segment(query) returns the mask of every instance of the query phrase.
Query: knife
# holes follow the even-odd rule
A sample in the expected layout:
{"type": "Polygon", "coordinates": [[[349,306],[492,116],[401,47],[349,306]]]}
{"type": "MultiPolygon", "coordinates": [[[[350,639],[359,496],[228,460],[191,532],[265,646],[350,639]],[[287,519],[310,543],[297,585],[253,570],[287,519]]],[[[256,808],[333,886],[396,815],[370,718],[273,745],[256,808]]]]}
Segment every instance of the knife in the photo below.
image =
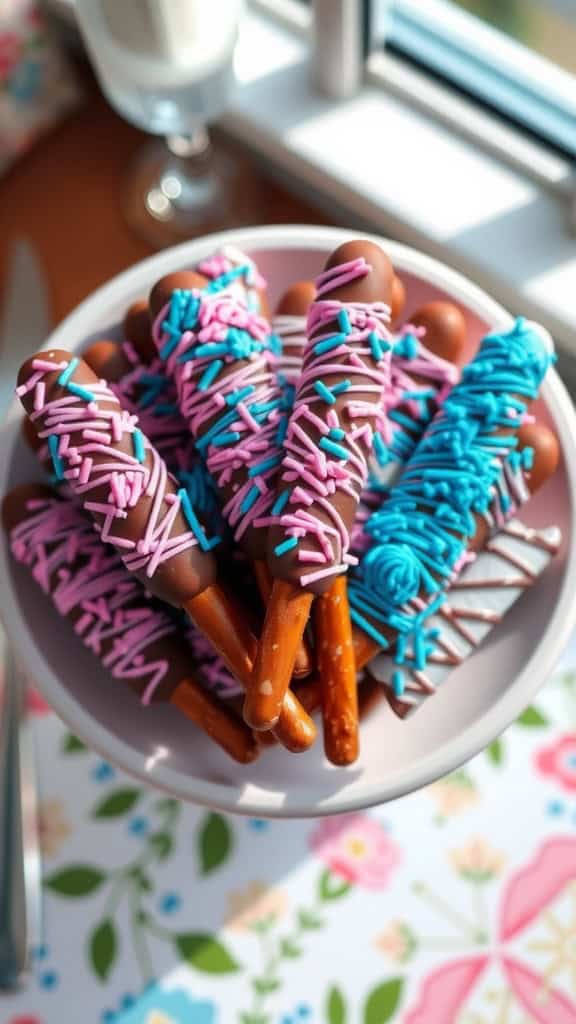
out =
{"type": "Polygon", "coordinates": [[[26,239],[17,239],[13,244],[3,299],[3,307],[0,319],[0,413],[2,418],[13,396],[17,373],[22,362],[42,346],[51,329],[51,318],[47,290],[43,274],[34,249],[26,239]]]}
{"type": "MultiPolygon", "coordinates": [[[[37,795],[32,730],[25,711],[25,683],[10,646],[4,636],[4,697],[0,735],[0,988],[14,988],[28,965],[30,949],[41,941],[41,867],[37,810],[37,795]]],[[[37,349],[41,348],[50,330],[50,317],[46,286],[35,252],[25,239],[15,241],[12,249],[0,328],[0,414],[4,416],[12,397],[19,365],[37,349]]]]}

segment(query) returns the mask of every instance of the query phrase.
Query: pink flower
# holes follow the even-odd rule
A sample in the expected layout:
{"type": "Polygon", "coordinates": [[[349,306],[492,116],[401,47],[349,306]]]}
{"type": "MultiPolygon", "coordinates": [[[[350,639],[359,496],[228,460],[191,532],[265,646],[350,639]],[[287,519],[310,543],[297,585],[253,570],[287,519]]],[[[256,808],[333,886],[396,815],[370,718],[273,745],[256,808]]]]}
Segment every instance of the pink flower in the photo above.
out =
{"type": "Polygon", "coordinates": [[[550,777],[555,780],[566,790],[570,792],[576,791],[576,733],[566,733],[550,746],[542,749],[537,753],[536,760],[537,768],[542,775],[550,777]]]}
{"type": "Polygon", "coordinates": [[[503,891],[498,912],[498,933],[495,945],[490,949],[450,961],[433,970],[422,982],[416,1001],[407,1009],[402,1024],[453,1024],[463,1018],[462,1012],[477,983],[490,963],[499,965],[516,1006],[537,1024],[573,1024],[576,1019],[576,1003],[570,994],[561,991],[555,982],[560,969],[573,964],[576,928],[571,925],[566,927],[552,905],[574,882],[576,858],[576,838],[562,836],[550,839],[537,852],[533,859],[510,877],[503,891]],[[553,939],[540,947],[549,951],[552,963],[540,973],[511,954],[506,947],[537,923],[548,924],[553,939]]]}
{"type": "Polygon", "coordinates": [[[0,35],[0,82],[8,79],[12,71],[19,61],[22,50],[22,39],[14,32],[6,32],[0,35]]]}
{"type": "Polygon", "coordinates": [[[23,1016],[18,1016],[10,1019],[8,1024],[42,1024],[40,1018],[30,1015],[25,1015],[23,1016]]]}
{"type": "Polygon", "coordinates": [[[401,855],[399,847],[373,819],[358,813],[323,819],[311,835],[311,847],[332,871],[350,883],[355,883],[368,889],[376,890],[385,888],[389,883],[392,874],[399,864],[401,855]]]}

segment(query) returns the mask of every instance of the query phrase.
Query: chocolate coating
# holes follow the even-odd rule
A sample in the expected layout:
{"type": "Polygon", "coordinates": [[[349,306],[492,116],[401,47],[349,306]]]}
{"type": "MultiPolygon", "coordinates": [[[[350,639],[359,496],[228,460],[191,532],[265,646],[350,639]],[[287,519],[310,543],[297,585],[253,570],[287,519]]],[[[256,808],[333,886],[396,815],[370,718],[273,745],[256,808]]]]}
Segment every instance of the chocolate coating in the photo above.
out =
{"type": "Polygon", "coordinates": [[[173,291],[177,289],[190,290],[206,287],[207,278],[190,269],[171,273],[161,278],[154,284],[149,297],[149,307],[150,315],[154,321],[158,314],[170,300],[173,291]]]}
{"type": "Polygon", "coordinates": [[[391,320],[394,325],[401,317],[406,304],[406,289],[400,277],[395,273],[392,285],[391,300],[391,320]]]}
{"type": "Polygon", "coordinates": [[[450,301],[442,300],[436,300],[423,305],[410,319],[412,324],[426,328],[426,334],[422,340],[424,345],[433,353],[450,362],[457,364],[463,352],[466,340],[467,331],[465,318],[460,308],[450,301]]]}
{"type": "MultiPolygon", "coordinates": [[[[215,581],[216,567],[213,556],[196,545],[172,556],[158,565],[152,577],[146,575],[145,569],[134,573],[152,593],[171,604],[181,607],[215,581]]],[[[126,508],[126,518],[116,520],[114,530],[118,537],[136,541],[143,537],[154,505],[155,496],[143,493],[133,508],[126,508]]],[[[71,354],[65,351],[53,350],[37,354],[26,361],[19,372],[18,385],[25,384],[34,371],[33,364],[37,358],[57,364],[70,362],[71,354]]],[[[57,382],[62,369],[56,368],[54,373],[47,373],[44,379],[46,387],[46,401],[50,403],[66,396],[68,392],[57,382]]],[[[97,384],[99,379],[82,359],[74,374],[74,383],[87,388],[97,384]]],[[[187,533],[189,528],[180,510],[170,530],[169,537],[173,539],[187,533]]],[[[105,482],[89,492],[89,501],[107,503],[110,488],[105,482]]],[[[119,442],[111,442],[111,447],[118,452],[133,455],[131,435],[124,432],[119,442]]],[[[167,512],[166,497],[176,494],[177,488],[173,479],[168,476],[163,489],[161,515],[167,512]]],[[[70,430],[70,448],[77,448],[84,444],[83,430],[70,430]]],[[[94,450],[92,456],[96,467],[109,464],[111,455],[94,450]]],[[[20,399],[27,413],[33,413],[34,393],[30,391],[20,399]]],[[[119,403],[104,399],[96,402],[97,407],[106,410],[119,408],[119,403]]],[[[46,415],[36,418],[35,425],[40,434],[45,428],[46,415]]],[[[152,467],[152,452],[146,450],[145,466],[152,467]]],[[[102,526],[103,518],[101,513],[93,513],[97,526],[102,526]]]]}
{"type": "Polygon", "coordinates": [[[105,339],[94,342],[83,354],[84,360],[96,376],[110,382],[117,382],[133,368],[122,347],[117,341],[105,339]]]}
{"type": "MultiPolygon", "coordinates": [[[[371,272],[363,277],[332,290],[323,297],[343,302],[366,303],[383,302],[390,305],[394,278],[393,267],[388,257],[380,246],[368,240],[358,239],[341,244],[327,260],[325,269],[345,264],[361,257],[372,267],[371,272]]],[[[286,536],[283,526],[272,526],[268,532],[267,557],[269,567],[274,577],[301,586],[302,565],[298,557],[298,547],[278,556],[274,550],[286,536]]],[[[352,527],[357,506],[357,499],[342,491],[337,491],[329,500],[349,529],[352,527]]],[[[363,426],[368,420],[358,416],[353,423],[348,419],[346,393],[331,407],[336,411],[344,429],[363,426]]],[[[309,585],[306,589],[316,594],[324,594],[331,586],[335,577],[328,576],[309,585]]],[[[321,523],[331,527],[333,521],[329,513],[315,503],[308,510],[321,523]]],[[[378,403],[381,399],[373,393],[366,393],[366,399],[372,403],[378,403]]],[[[309,544],[318,544],[310,539],[309,544]]]]}
{"type": "Polygon", "coordinates": [[[125,339],[131,343],[143,362],[147,364],[153,360],[156,354],[155,346],[151,336],[149,307],[145,298],[134,301],[127,311],[122,324],[125,339]]]}
{"type": "Polygon", "coordinates": [[[301,281],[294,284],[284,292],[278,304],[276,311],[276,315],[285,315],[306,316],[311,303],[315,297],[315,284],[311,281],[301,281]]]}

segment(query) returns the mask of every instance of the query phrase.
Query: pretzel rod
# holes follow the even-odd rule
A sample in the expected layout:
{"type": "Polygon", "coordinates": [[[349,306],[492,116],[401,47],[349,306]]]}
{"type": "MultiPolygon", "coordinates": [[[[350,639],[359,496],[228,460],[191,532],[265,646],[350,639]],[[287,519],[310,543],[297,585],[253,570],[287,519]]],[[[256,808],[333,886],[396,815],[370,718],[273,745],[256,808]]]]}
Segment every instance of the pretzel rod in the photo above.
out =
{"type": "Polygon", "coordinates": [[[394,668],[393,659],[385,654],[371,663],[371,675],[382,684],[391,708],[402,718],[409,716],[431,697],[445,681],[451,670],[464,662],[481,644],[512,607],[543,573],[558,550],[561,542],[561,531],[555,526],[540,530],[532,529],[517,520],[512,520],[493,537],[448,589],[444,603],[430,619],[430,628],[439,631],[435,647],[430,656],[425,670],[419,670],[415,665],[413,649],[407,648],[404,670],[406,681],[403,693],[395,695],[390,683],[394,668]]]}
{"type": "Polygon", "coordinates": [[[206,534],[185,491],[169,476],[164,461],[139,429],[137,417],[127,412],[104,381],[98,379],[86,364],[64,352],[52,351],[30,358],[20,370],[17,392],[40,437],[48,439],[56,475],[64,478],[92,517],[103,540],[117,548],[126,567],[156,595],[171,604],[182,607],[195,619],[197,607],[203,627],[232,673],[245,680],[251,672],[254,641],[246,623],[238,633],[243,616],[238,608],[232,613],[230,600],[215,582],[216,569],[212,550],[219,538],[206,534]],[[205,610],[213,598],[214,622],[210,622],[205,610]],[[228,631],[224,629],[222,619],[227,609],[230,614],[228,631]]]}
{"type": "Polygon", "coordinates": [[[91,522],[78,505],[57,497],[47,488],[40,485],[18,487],[4,499],[2,514],[14,559],[26,567],[60,614],[68,619],[77,637],[99,660],[105,670],[135,691],[144,705],[168,701],[176,706],[236,761],[250,764],[258,755],[258,748],[251,733],[233,712],[200,685],[190,672],[191,656],[187,646],[180,640],[178,626],[160,604],[149,599],[135,578],[128,573],[114,549],[102,543],[91,522]]]}
{"type": "Polygon", "coordinates": [[[328,592],[316,598],[314,610],[318,647],[317,654],[318,672],[321,682],[321,700],[325,757],[335,765],[343,766],[355,762],[359,751],[359,717],[356,667],[350,632],[350,615],[345,577],[338,577],[328,592]]]}

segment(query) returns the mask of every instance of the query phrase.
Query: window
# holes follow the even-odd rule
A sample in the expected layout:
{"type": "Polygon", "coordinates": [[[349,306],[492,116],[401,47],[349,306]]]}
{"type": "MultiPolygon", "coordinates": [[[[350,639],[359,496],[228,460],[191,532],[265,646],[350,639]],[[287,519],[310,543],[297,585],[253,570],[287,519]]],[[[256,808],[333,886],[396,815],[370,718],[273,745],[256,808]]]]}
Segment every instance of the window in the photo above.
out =
{"type": "Polygon", "coordinates": [[[422,66],[553,145],[571,157],[576,156],[576,0],[372,0],[373,38],[376,42],[422,66]]]}

